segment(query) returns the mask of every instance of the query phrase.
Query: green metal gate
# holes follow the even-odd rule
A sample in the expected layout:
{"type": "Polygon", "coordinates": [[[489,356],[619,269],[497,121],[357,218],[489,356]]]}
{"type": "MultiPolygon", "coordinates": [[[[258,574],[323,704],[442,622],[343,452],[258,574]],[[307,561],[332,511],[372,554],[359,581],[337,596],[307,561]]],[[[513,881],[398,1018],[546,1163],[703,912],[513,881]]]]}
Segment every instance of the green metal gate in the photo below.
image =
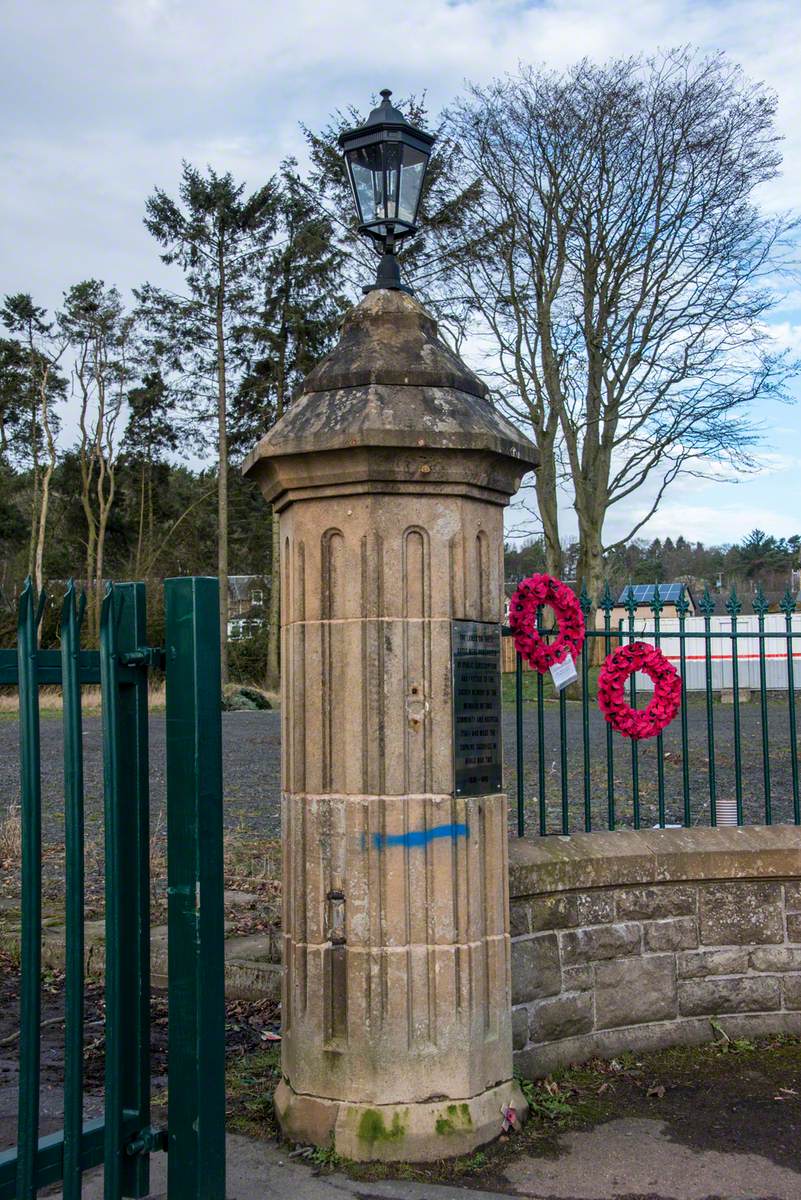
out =
{"type": "Polygon", "coordinates": [[[166,647],[155,649],[147,645],[144,583],[110,584],[103,599],[99,651],[80,650],[80,630],[86,602],[70,583],[61,610],[61,650],[39,650],[37,631],[46,604],[28,582],[20,599],[17,650],[0,650],[0,683],[19,687],[22,833],[18,1146],[0,1154],[0,1200],[30,1200],[40,1188],[62,1181],[65,1200],[80,1200],[83,1172],[103,1163],[105,1200],[148,1195],[150,1153],[167,1150],[169,1200],[225,1200],[225,1152],[222,798],[218,584],[214,578],[179,578],[165,581],[166,647]],[[62,1132],[39,1138],[42,932],[42,821],[39,706],[39,686],[56,684],[63,688],[66,925],[64,1119],[62,1132]],[[84,807],[81,685],[100,683],[102,698],[105,866],[105,1117],[84,1122],[84,807]],[[148,726],[148,672],[162,666],[166,676],[168,896],[168,1128],[153,1128],[150,1115],[150,866],[148,726]]]}

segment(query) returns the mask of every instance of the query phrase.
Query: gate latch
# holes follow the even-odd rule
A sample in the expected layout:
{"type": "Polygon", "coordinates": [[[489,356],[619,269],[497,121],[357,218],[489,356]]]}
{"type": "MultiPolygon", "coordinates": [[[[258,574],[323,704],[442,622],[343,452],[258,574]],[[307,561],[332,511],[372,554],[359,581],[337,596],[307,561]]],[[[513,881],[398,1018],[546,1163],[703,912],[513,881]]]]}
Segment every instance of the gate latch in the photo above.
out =
{"type": "Polygon", "coordinates": [[[140,666],[150,669],[164,670],[166,662],[166,656],[164,648],[158,647],[140,647],[135,650],[118,654],[120,665],[133,667],[140,666]]]}
{"type": "Polygon", "coordinates": [[[133,1140],[126,1144],[125,1151],[128,1156],[133,1157],[138,1155],[159,1152],[166,1152],[168,1148],[168,1134],[167,1129],[148,1126],[142,1129],[133,1140]]]}

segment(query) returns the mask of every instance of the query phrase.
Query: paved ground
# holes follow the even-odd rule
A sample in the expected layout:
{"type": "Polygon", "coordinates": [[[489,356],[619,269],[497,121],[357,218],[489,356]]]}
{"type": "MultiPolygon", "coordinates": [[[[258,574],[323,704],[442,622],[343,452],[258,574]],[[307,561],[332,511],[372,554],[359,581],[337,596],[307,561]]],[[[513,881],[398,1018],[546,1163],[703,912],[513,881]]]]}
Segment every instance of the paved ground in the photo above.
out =
{"type": "MultiPolygon", "coordinates": [[[[349,1179],[340,1174],[317,1176],[311,1167],[291,1159],[278,1147],[231,1135],[228,1141],[228,1200],[338,1200],[434,1200],[508,1200],[509,1194],[534,1200],[798,1200],[801,1195],[801,1169],[783,1167],[760,1155],[697,1151],[676,1141],[661,1121],[622,1118],[592,1130],[569,1133],[562,1141],[562,1155],[552,1159],[523,1157],[506,1171],[506,1190],[492,1192],[403,1181],[372,1182],[349,1179]]],[[[152,1196],[167,1197],[163,1155],[153,1157],[152,1196]]],[[[83,1194],[86,1200],[102,1200],[102,1177],[97,1173],[86,1181],[83,1194]]]]}
{"type": "MultiPolygon", "coordinates": [[[[279,837],[280,716],[278,712],[233,712],[222,715],[226,827],[242,827],[256,836],[279,837]]],[[[741,746],[745,819],[757,824],[764,821],[764,776],[760,705],[753,703],[741,706],[741,746]]],[[[792,821],[791,759],[786,704],[770,701],[768,711],[773,820],[792,821]]],[[[60,719],[50,716],[42,718],[41,743],[46,837],[60,838],[62,803],[62,748],[60,719]]],[[[703,824],[709,821],[709,780],[706,712],[703,703],[694,697],[688,711],[688,738],[693,822],[703,824]]],[[[561,760],[558,704],[544,704],[545,788],[548,833],[561,832],[561,760]]],[[[566,735],[571,831],[584,827],[584,776],[581,707],[569,701],[566,707],[566,735]]],[[[606,725],[594,704],[589,710],[590,784],[593,825],[605,829],[607,820],[606,725]]],[[[102,810],[102,771],[100,718],[85,719],[85,777],[88,828],[99,827],[102,810]]],[[[539,789],[537,707],[527,702],[524,713],[524,743],[527,832],[538,830],[539,789]]],[[[715,748],[718,796],[733,796],[735,763],[732,706],[715,705],[715,748]]],[[[675,722],[664,736],[664,760],[667,823],[681,821],[683,773],[679,722],[675,722]]],[[[150,720],[151,794],[155,828],[163,821],[165,796],[165,727],[163,715],[156,714],[150,720]]],[[[18,728],[15,720],[0,720],[0,809],[18,794],[18,728]]],[[[614,735],[614,774],[618,824],[626,825],[632,822],[631,743],[614,735]]],[[[656,743],[652,741],[639,746],[641,821],[646,826],[657,823],[656,743]]],[[[507,707],[504,714],[505,783],[513,806],[516,793],[514,710],[507,707]]]]}
{"type": "MultiPolygon", "coordinates": [[[[222,713],[226,825],[231,829],[245,822],[249,830],[262,836],[280,836],[280,713],[273,711],[261,712],[222,713]]],[[[63,790],[63,745],[60,716],[47,714],[41,720],[42,795],[46,837],[55,838],[62,836],[63,790]]],[[[99,827],[102,817],[102,753],[100,716],[89,716],[84,719],[84,775],[87,828],[99,827]]],[[[164,820],[166,776],[165,714],[154,714],[149,722],[151,804],[155,829],[164,820]]],[[[6,802],[19,796],[19,732],[16,720],[2,719],[0,723],[0,814],[6,802]]]]}
{"type": "MultiPolygon", "coordinates": [[[[761,713],[758,702],[740,705],[740,744],[744,818],[749,823],[764,824],[764,772],[761,713]]],[[[787,702],[770,700],[768,704],[769,763],[773,821],[792,822],[792,773],[787,702]]],[[[692,697],[688,707],[688,759],[692,823],[709,824],[709,759],[706,708],[701,697],[692,697]]],[[[562,773],[559,705],[548,701],[543,707],[545,783],[548,834],[561,832],[562,773]]],[[[584,828],[584,750],[581,705],[567,701],[565,714],[570,832],[584,828]]],[[[589,762],[592,827],[607,828],[607,725],[594,702],[589,707],[589,762]]],[[[718,800],[735,795],[735,758],[734,715],[732,705],[713,705],[716,788],[718,800]]],[[[680,721],[676,719],[662,737],[667,823],[683,823],[683,763],[680,721]]],[[[538,831],[539,758],[536,704],[524,705],[524,766],[527,832],[538,831]]],[[[627,826],[633,822],[632,742],[613,733],[613,772],[617,824],[627,826]]],[[[646,827],[658,823],[657,788],[657,742],[650,740],[638,745],[639,788],[642,826],[646,827]]],[[[516,795],[514,714],[507,707],[504,722],[506,784],[511,803],[516,795]]]]}

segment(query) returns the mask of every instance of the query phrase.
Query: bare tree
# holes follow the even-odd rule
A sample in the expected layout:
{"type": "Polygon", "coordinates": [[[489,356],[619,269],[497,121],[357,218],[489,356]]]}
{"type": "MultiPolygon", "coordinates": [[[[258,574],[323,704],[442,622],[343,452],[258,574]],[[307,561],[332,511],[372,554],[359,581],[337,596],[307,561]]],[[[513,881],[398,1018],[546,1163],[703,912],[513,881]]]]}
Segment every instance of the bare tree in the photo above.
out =
{"type": "Polygon", "coordinates": [[[713,460],[746,467],[756,434],[747,414],[752,401],[782,394],[795,365],[774,349],[764,318],[774,300],[769,282],[782,265],[796,222],[785,215],[766,216],[756,204],[756,189],[776,175],[780,161],[774,122],[775,98],[721,55],[702,58],[688,50],[676,50],[652,59],[630,58],[599,66],[584,60],[561,75],[529,67],[486,88],[475,87],[450,113],[451,136],[459,146],[463,173],[481,183],[481,198],[471,207],[466,235],[456,246],[443,240],[443,258],[452,276],[469,292],[479,331],[488,334],[501,403],[530,431],[541,453],[536,489],[549,571],[561,569],[557,496],[560,480],[568,480],[581,534],[578,573],[594,599],[603,578],[604,522],[612,507],[649,497],[616,546],[632,537],[653,515],[666,491],[682,472],[703,472],[713,460]]]}
{"type": "Polygon", "coordinates": [[[116,288],[106,289],[101,281],[88,280],[74,286],[66,293],[64,305],[58,316],[59,327],[68,340],[74,357],[73,380],[79,403],[79,439],[77,449],[81,482],[81,501],[86,523],[86,574],[91,596],[88,612],[90,633],[97,636],[99,629],[107,529],[116,495],[116,479],[120,448],[119,425],[131,379],[131,347],[134,317],[125,313],[116,288]]]}

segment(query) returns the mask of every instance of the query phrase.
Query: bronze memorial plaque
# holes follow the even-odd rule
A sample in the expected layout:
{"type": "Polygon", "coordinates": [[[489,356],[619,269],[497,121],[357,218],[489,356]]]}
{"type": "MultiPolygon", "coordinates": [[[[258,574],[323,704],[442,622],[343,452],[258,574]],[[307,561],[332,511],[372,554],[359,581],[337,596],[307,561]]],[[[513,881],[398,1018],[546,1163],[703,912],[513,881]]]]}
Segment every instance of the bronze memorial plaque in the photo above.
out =
{"type": "Polygon", "coordinates": [[[499,792],[502,786],[500,627],[493,623],[455,619],[452,623],[452,650],[454,737],[454,789],[457,796],[483,795],[499,792]]]}

